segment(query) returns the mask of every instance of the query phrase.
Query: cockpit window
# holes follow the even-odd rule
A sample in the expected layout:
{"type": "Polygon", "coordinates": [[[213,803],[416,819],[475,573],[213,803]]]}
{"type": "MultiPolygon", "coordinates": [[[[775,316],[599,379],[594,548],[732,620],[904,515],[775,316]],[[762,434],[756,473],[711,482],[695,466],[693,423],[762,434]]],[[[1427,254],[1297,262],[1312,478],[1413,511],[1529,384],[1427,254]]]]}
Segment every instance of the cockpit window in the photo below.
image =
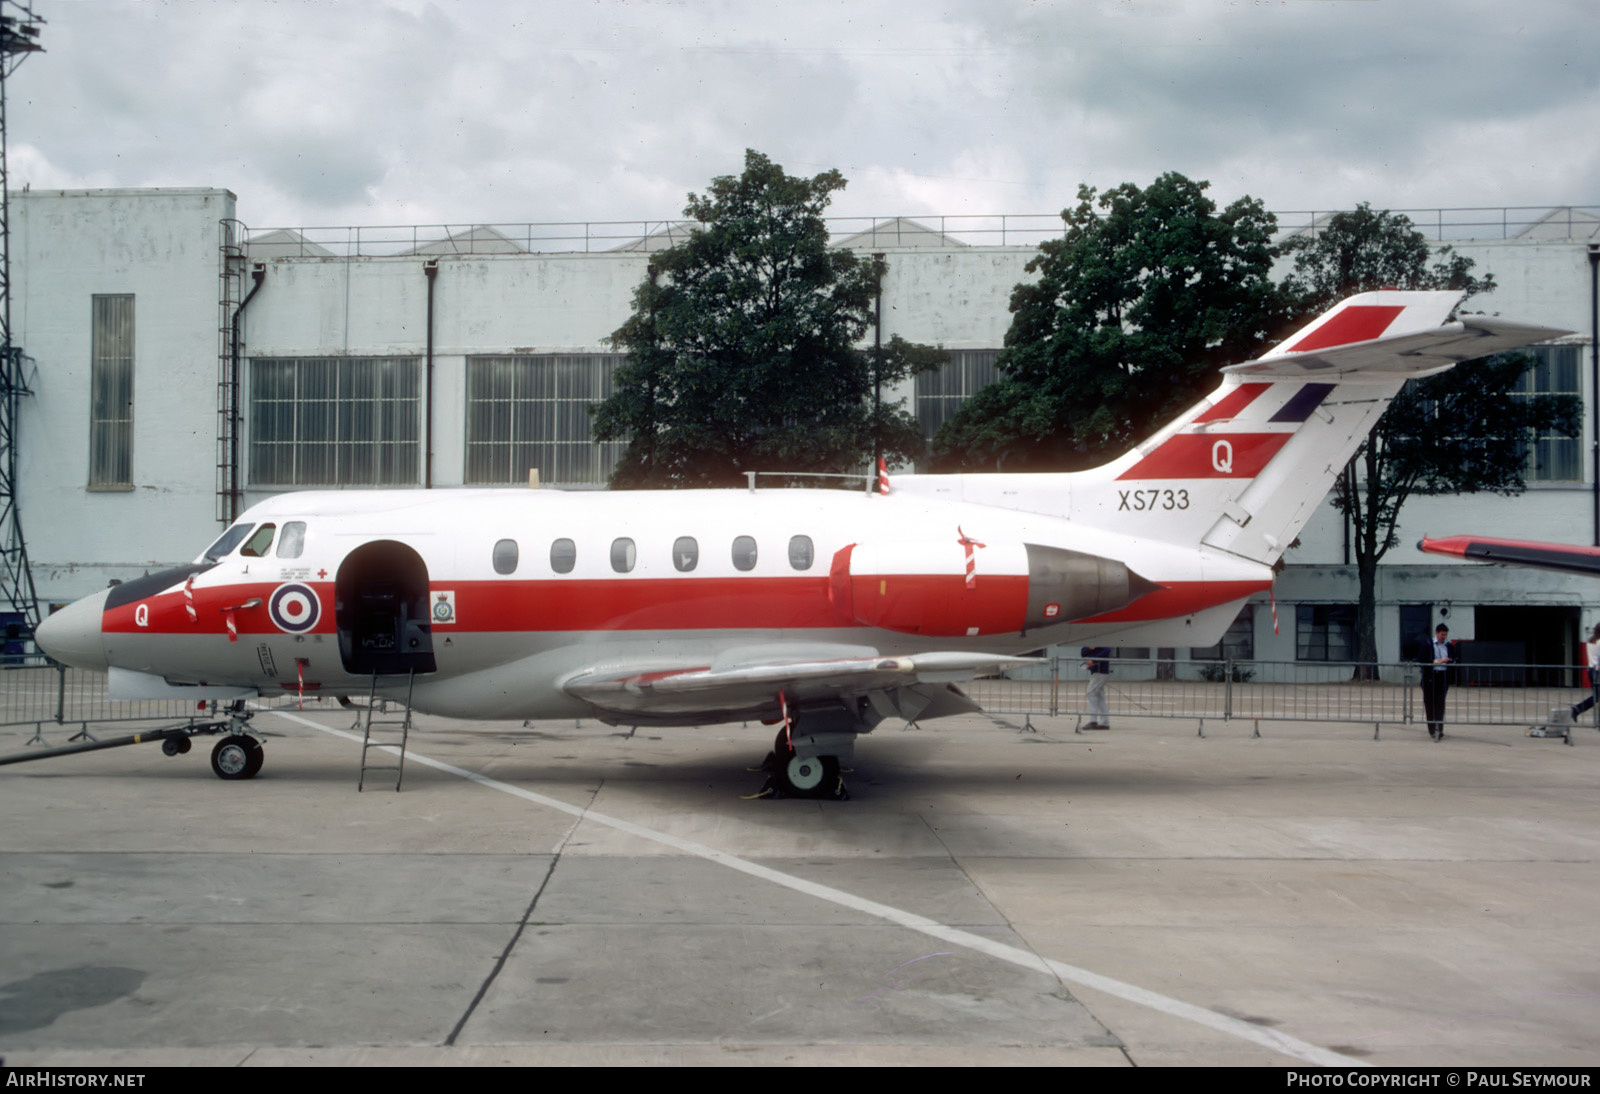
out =
{"type": "Polygon", "coordinates": [[[241,557],[262,557],[266,556],[271,546],[277,525],[269,523],[259,526],[240,549],[241,557]]]}
{"type": "Polygon", "coordinates": [[[253,528],[254,524],[236,524],[228,529],[205,553],[205,558],[211,561],[216,561],[232,552],[253,528]]]}
{"type": "Polygon", "coordinates": [[[276,555],[280,558],[299,558],[303,551],[306,526],[304,522],[292,521],[285,524],[279,540],[276,555]]]}

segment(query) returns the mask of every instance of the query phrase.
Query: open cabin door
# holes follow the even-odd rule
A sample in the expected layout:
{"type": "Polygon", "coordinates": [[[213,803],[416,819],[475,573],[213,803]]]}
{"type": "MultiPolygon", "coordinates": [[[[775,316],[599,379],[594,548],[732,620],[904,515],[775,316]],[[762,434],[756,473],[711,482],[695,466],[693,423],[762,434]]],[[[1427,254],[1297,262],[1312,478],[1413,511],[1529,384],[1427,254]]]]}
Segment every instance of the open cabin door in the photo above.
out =
{"type": "Polygon", "coordinates": [[[365,544],[350,553],[340,565],[335,583],[336,621],[341,658],[346,673],[358,676],[428,673],[436,670],[429,621],[428,575],[426,565],[416,551],[400,542],[381,540],[365,544]]]}

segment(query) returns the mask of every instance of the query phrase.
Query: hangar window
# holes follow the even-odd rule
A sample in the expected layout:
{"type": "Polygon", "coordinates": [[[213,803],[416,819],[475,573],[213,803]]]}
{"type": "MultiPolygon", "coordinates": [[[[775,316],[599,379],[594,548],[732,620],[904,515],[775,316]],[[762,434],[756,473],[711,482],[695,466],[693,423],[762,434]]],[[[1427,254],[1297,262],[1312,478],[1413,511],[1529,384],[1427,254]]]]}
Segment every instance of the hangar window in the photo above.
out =
{"type": "Polygon", "coordinates": [[[801,571],[810,569],[814,560],[814,547],[810,537],[803,535],[795,535],[789,542],[788,549],[789,561],[792,568],[801,571]]]}
{"type": "Polygon", "coordinates": [[[466,483],[471,484],[527,483],[530,471],[537,470],[541,482],[581,485],[604,485],[627,443],[619,441],[596,444],[592,439],[588,408],[612,394],[612,371],[626,355],[590,353],[468,357],[466,364],[466,483]]]}
{"type": "Polygon", "coordinates": [[[696,567],[698,562],[698,543],[693,537],[683,536],[675,540],[672,551],[673,564],[678,571],[683,572],[693,571],[696,567]]]}
{"type": "Polygon", "coordinates": [[[634,568],[636,560],[636,545],[632,539],[624,537],[613,541],[610,551],[610,562],[614,571],[620,573],[628,573],[634,568]]]}
{"type": "Polygon", "coordinates": [[[519,549],[516,541],[511,539],[500,539],[494,546],[492,554],[492,562],[495,573],[508,576],[516,571],[519,559],[519,549]]]}
{"type": "Polygon", "coordinates": [[[244,557],[265,557],[270,549],[276,529],[276,525],[269,523],[259,526],[240,549],[240,555],[244,557]]]}
{"type": "Polygon", "coordinates": [[[305,531],[306,526],[304,522],[292,521],[285,524],[280,537],[276,554],[280,558],[299,558],[303,551],[305,531]]]}
{"type": "Polygon", "coordinates": [[[412,357],[255,358],[251,360],[249,400],[250,438],[250,480],[253,485],[410,485],[420,478],[420,359],[412,357]]]}
{"type": "MultiPolygon", "coordinates": [[[[1536,395],[1566,395],[1581,399],[1581,347],[1576,345],[1539,345],[1527,347],[1519,352],[1531,357],[1535,363],[1523,374],[1512,393],[1514,399],[1536,395]]],[[[1530,440],[1525,469],[1525,480],[1531,482],[1578,481],[1583,480],[1581,438],[1549,433],[1535,435],[1530,440]]]]}
{"type": "Polygon", "coordinates": [[[736,569],[742,571],[750,571],[755,567],[757,560],[757,544],[753,537],[743,535],[735,538],[732,545],[732,561],[736,569]]]}
{"type": "Polygon", "coordinates": [[[575,542],[568,538],[562,538],[554,541],[551,546],[550,553],[550,564],[553,571],[560,574],[571,573],[575,567],[576,555],[575,542]]]}
{"type": "Polygon", "coordinates": [[[96,295],[92,297],[91,330],[89,488],[94,489],[129,489],[132,485],[131,465],[133,425],[134,295],[96,295]]]}
{"type": "Polygon", "coordinates": [[[1245,661],[1254,659],[1254,625],[1252,605],[1245,605],[1218,644],[1210,647],[1191,647],[1190,656],[1193,661],[1245,661]]]}
{"type": "Polygon", "coordinates": [[[947,363],[929,371],[918,373],[914,382],[914,399],[915,411],[924,436],[930,439],[941,425],[978,391],[999,379],[996,362],[999,350],[950,350],[947,363]]]}
{"type": "Polygon", "coordinates": [[[1296,635],[1297,661],[1349,662],[1354,657],[1356,606],[1348,604],[1301,604],[1296,607],[1296,635]]]}

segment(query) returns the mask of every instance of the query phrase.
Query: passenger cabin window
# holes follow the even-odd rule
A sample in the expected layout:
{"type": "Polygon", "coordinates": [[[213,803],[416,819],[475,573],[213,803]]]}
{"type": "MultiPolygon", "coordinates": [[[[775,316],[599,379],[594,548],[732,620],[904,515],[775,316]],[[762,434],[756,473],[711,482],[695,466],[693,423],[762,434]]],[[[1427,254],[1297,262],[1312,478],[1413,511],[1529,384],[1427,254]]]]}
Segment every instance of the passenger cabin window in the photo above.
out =
{"type": "Polygon", "coordinates": [[[736,569],[742,571],[750,571],[755,567],[757,559],[757,544],[753,537],[747,536],[739,536],[734,539],[732,547],[732,561],[736,569]]]}
{"type": "Polygon", "coordinates": [[[238,524],[228,529],[205,553],[205,558],[212,561],[223,558],[233,551],[245,538],[254,527],[254,524],[238,524]]]}
{"type": "Polygon", "coordinates": [[[501,539],[494,546],[492,556],[493,568],[497,574],[508,575],[516,571],[519,559],[519,552],[517,542],[511,539],[501,539]]]}
{"type": "Polygon", "coordinates": [[[814,559],[814,548],[812,540],[806,535],[796,535],[789,540],[788,550],[790,566],[795,570],[802,571],[808,570],[812,566],[814,559]]]}
{"type": "Polygon", "coordinates": [[[554,573],[564,574],[572,572],[575,567],[576,551],[574,540],[567,538],[562,538],[554,541],[551,546],[550,553],[550,564],[554,573]]]}
{"type": "Polygon", "coordinates": [[[683,536],[675,540],[672,551],[673,564],[678,571],[683,572],[693,571],[696,567],[698,562],[698,543],[693,537],[683,536]]]}
{"type": "Polygon", "coordinates": [[[262,524],[249,538],[240,550],[241,557],[262,557],[266,556],[271,546],[276,528],[275,524],[262,524]]]}
{"type": "Polygon", "coordinates": [[[631,538],[622,537],[613,541],[610,550],[610,562],[614,571],[620,573],[628,573],[634,568],[636,560],[636,545],[631,538]]]}
{"type": "Polygon", "coordinates": [[[305,522],[292,521],[285,524],[279,540],[276,553],[278,558],[299,558],[303,552],[305,531],[305,522]]]}

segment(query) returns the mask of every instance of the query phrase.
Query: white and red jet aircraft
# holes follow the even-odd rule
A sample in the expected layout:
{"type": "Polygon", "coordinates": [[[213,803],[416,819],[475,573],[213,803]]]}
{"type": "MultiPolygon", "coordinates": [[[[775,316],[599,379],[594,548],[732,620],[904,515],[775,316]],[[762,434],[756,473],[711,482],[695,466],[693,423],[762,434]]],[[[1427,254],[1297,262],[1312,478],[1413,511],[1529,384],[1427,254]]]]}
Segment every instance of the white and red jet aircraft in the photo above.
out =
{"type": "MultiPolygon", "coordinates": [[[[517,489],[290,493],[254,505],[192,564],[118,585],[72,604],[39,627],[38,645],[66,664],[110,671],[112,696],[234,699],[291,692],[407,694],[417,710],[468,719],[594,717],[610,723],[691,725],[744,720],[780,722],[774,785],[784,795],[838,796],[840,760],[886,716],[921,719],[978,709],[953,683],[1016,661],[1015,654],[1054,644],[1202,646],[1216,642],[1249,596],[1270,589],[1276,563],[1404,380],[1563,333],[1482,316],[1450,321],[1459,293],[1378,291],[1347,299],[1260,359],[1228,368],[1217,391],[1145,443],[1098,469],[1067,474],[899,475],[888,495],[793,489],[596,493],[517,489]]],[[[249,777],[260,767],[260,744],[240,726],[217,746],[212,765],[223,777],[249,777]]]]}

